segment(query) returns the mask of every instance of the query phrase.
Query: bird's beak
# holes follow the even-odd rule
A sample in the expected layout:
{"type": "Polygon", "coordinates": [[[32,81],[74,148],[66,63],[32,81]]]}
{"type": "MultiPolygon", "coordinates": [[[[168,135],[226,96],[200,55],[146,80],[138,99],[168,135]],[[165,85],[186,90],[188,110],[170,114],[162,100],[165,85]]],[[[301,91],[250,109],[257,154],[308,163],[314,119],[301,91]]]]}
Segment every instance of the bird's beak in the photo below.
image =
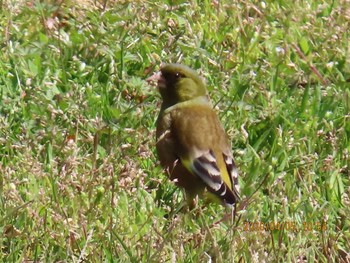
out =
{"type": "Polygon", "coordinates": [[[166,82],[164,77],[163,77],[161,72],[160,71],[158,72],[146,79],[146,80],[149,84],[154,85],[156,82],[158,86],[160,88],[165,88],[166,86],[166,82]]]}

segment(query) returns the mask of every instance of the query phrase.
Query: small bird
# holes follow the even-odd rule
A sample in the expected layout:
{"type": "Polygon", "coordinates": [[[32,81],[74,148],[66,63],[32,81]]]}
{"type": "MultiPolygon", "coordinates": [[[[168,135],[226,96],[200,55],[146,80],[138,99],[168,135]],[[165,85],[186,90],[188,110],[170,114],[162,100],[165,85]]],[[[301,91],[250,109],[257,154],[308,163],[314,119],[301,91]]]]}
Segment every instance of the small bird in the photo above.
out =
{"type": "Polygon", "coordinates": [[[197,72],[184,65],[176,64],[167,64],[162,66],[160,72],[148,78],[146,82],[156,82],[163,101],[157,121],[156,138],[156,149],[162,166],[177,186],[184,188],[189,209],[194,209],[196,198],[205,195],[211,201],[218,201],[225,205],[231,206],[239,201],[239,194],[238,173],[233,160],[230,143],[216,113],[213,109],[208,97],[205,83],[197,72]]]}

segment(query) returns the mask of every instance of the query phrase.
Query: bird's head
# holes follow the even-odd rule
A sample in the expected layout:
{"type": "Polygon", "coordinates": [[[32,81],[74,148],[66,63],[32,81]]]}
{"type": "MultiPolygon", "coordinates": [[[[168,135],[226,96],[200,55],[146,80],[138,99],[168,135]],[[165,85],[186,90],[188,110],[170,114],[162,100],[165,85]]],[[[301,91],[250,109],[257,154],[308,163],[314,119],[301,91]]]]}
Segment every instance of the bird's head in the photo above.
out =
{"type": "Polygon", "coordinates": [[[147,79],[148,82],[157,81],[159,90],[164,102],[167,106],[171,106],[176,104],[180,102],[188,101],[207,94],[205,84],[201,77],[193,70],[186,66],[178,64],[167,64],[162,66],[160,72],[159,72],[147,79]]]}

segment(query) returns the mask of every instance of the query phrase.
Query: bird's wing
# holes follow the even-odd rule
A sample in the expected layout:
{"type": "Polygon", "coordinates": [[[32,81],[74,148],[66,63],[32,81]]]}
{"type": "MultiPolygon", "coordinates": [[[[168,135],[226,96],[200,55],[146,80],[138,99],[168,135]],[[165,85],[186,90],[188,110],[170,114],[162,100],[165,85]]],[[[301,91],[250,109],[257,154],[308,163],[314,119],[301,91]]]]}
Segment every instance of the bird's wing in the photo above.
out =
{"type": "Polygon", "coordinates": [[[228,204],[235,204],[239,199],[238,188],[235,187],[238,185],[238,175],[237,170],[234,164],[228,140],[215,112],[208,106],[194,106],[192,107],[184,107],[175,111],[173,115],[172,130],[177,140],[178,144],[176,148],[178,156],[185,167],[193,174],[197,175],[206,185],[209,191],[213,193],[228,204]]]}

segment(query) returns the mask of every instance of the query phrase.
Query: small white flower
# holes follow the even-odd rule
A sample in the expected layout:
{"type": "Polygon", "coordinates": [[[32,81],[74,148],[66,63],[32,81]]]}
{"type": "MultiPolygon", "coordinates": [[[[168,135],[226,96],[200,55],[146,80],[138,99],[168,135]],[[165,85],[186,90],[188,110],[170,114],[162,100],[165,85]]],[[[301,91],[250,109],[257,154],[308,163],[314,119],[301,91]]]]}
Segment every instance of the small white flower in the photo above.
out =
{"type": "Polygon", "coordinates": [[[285,54],[285,50],[281,47],[277,46],[275,49],[275,50],[278,56],[279,55],[284,55],[285,54]]]}
{"type": "Polygon", "coordinates": [[[327,62],[326,67],[330,69],[331,68],[333,68],[334,64],[334,62],[332,61],[328,63],[327,62]]]}

